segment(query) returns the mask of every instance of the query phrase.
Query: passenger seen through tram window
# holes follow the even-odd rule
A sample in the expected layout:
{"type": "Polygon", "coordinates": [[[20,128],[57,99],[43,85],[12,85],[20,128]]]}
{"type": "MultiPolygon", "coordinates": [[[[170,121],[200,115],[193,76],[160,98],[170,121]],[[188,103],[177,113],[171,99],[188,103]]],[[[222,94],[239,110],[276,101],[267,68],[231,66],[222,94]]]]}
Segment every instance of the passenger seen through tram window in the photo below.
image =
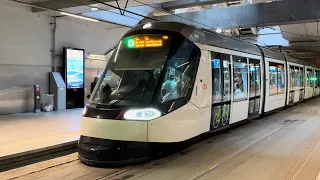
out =
{"type": "Polygon", "coordinates": [[[248,71],[247,58],[235,56],[233,56],[233,60],[234,68],[233,70],[234,74],[234,101],[242,101],[247,99],[248,91],[248,71]],[[237,94],[236,92],[237,90],[237,94]],[[241,94],[240,92],[241,90],[241,94]]]}
{"type": "Polygon", "coordinates": [[[162,86],[162,90],[163,90],[166,92],[162,95],[166,97],[163,98],[167,100],[172,100],[177,98],[177,83],[175,79],[174,75],[170,75],[168,80],[165,81],[162,86]]]}

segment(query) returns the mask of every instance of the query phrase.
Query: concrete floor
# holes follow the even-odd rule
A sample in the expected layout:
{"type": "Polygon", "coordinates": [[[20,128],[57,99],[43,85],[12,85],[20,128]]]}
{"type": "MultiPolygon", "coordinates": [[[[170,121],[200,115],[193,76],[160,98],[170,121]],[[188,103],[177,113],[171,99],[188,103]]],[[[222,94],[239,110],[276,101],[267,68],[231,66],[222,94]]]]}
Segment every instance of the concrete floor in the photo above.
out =
{"type": "Polygon", "coordinates": [[[38,163],[1,173],[0,174],[0,179],[7,179],[28,180],[39,179],[44,180],[57,179],[61,180],[66,179],[95,179],[130,180],[128,179],[157,180],[213,179],[230,180],[287,180],[291,179],[302,180],[316,180],[320,170],[320,113],[319,109],[320,103],[320,97],[263,118],[234,129],[229,132],[212,137],[196,144],[181,152],[166,158],[135,166],[120,168],[99,168],[89,167],[79,162],[77,158],[77,153],[38,163]]]}
{"type": "Polygon", "coordinates": [[[21,153],[33,150],[67,142],[72,141],[79,139],[80,127],[80,122],[82,113],[82,109],[76,109],[72,110],[68,110],[55,112],[30,113],[26,113],[9,115],[0,115],[0,157],[2,157],[14,154],[21,153]]]}

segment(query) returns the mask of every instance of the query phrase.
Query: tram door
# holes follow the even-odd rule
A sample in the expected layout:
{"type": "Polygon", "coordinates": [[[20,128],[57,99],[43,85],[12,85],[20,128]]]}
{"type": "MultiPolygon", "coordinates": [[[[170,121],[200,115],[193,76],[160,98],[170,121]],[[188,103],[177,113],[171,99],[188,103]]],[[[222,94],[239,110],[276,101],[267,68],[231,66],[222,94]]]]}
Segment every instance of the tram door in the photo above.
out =
{"type": "Polygon", "coordinates": [[[248,96],[249,91],[248,80],[249,82],[248,73],[248,69],[249,67],[247,58],[238,56],[232,56],[233,66],[233,95],[232,110],[230,123],[235,123],[243,120],[248,118],[249,94],[248,96]]]}
{"type": "Polygon", "coordinates": [[[230,59],[230,55],[226,54],[212,52],[211,55],[212,78],[212,104],[211,119],[211,123],[210,130],[213,131],[224,127],[228,125],[229,123],[231,104],[231,75],[230,71],[231,67],[230,59]]]}
{"type": "Polygon", "coordinates": [[[248,118],[251,118],[255,116],[259,115],[260,106],[260,102],[261,84],[261,71],[260,60],[254,59],[249,59],[249,105],[248,118]]]}

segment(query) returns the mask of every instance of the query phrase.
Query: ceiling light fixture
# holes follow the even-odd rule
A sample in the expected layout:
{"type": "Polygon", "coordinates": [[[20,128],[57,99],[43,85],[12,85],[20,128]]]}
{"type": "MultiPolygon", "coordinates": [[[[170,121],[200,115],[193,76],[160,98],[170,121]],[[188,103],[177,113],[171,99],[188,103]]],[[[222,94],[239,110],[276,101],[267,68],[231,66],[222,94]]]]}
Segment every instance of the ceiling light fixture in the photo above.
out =
{"type": "Polygon", "coordinates": [[[217,29],[216,30],[217,33],[222,33],[223,30],[219,28],[217,29]]]}
{"type": "Polygon", "coordinates": [[[106,60],[106,56],[105,55],[93,54],[89,54],[87,58],[87,59],[92,60],[101,60],[105,61],[106,60]]]}
{"type": "Polygon", "coordinates": [[[93,4],[89,7],[91,7],[91,11],[97,11],[99,9],[97,4],[93,4]]]}
{"type": "Polygon", "coordinates": [[[151,23],[148,23],[144,25],[143,28],[144,29],[150,28],[152,26],[151,23]]]}
{"type": "Polygon", "coordinates": [[[59,12],[63,15],[69,16],[73,17],[85,20],[93,22],[99,22],[99,20],[87,17],[82,16],[69,13],[65,12],[59,12]]]}

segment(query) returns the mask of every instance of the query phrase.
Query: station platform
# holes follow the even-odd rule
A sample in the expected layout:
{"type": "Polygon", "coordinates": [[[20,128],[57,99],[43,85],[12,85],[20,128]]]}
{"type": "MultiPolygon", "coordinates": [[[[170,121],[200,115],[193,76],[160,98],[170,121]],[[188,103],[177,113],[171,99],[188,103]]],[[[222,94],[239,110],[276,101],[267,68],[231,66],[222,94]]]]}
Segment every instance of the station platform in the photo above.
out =
{"type": "Polygon", "coordinates": [[[79,180],[104,179],[122,179],[131,180],[135,179],[148,180],[176,180],[197,179],[206,180],[206,179],[233,180],[316,180],[320,171],[320,98],[316,98],[257,120],[253,120],[249,123],[233,129],[225,133],[213,136],[198,143],[180,152],[165,158],[133,166],[117,168],[102,168],[90,167],[83,164],[78,160],[77,153],[75,153],[0,173],[0,179],[32,180],[35,179],[43,180],[58,179],[75,179],[79,180]]]}
{"type": "Polygon", "coordinates": [[[75,142],[79,139],[80,127],[80,122],[82,114],[82,109],[74,109],[72,110],[68,110],[52,112],[29,113],[25,113],[8,115],[0,115],[0,161],[5,159],[12,158],[16,156],[22,156],[27,154],[34,153],[41,150],[42,151],[47,149],[52,148],[73,142],[75,142]]]}

